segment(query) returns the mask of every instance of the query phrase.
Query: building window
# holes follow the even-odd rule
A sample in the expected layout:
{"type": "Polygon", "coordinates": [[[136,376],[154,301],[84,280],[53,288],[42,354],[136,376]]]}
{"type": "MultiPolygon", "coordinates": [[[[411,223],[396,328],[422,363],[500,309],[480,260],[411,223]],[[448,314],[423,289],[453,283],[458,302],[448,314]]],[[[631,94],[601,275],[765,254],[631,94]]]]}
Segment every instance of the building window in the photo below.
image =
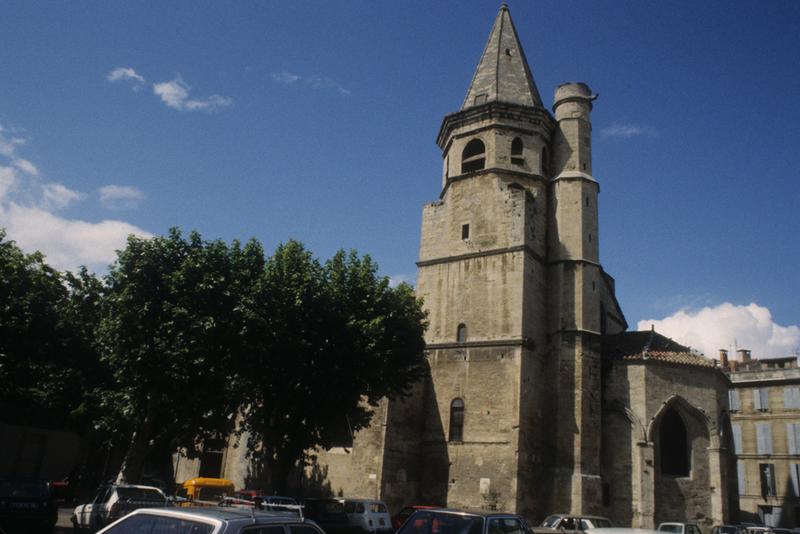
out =
{"type": "Polygon", "coordinates": [[[795,497],[800,497],[800,464],[796,463],[792,463],[789,467],[791,484],[793,493],[791,494],[795,497]]]}
{"type": "Polygon", "coordinates": [[[776,486],[774,464],[759,464],[759,468],[761,481],[761,494],[763,497],[776,496],[776,486]]]}
{"type": "Polygon", "coordinates": [[[738,492],[740,496],[746,494],[746,480],[745,465],[743,461],[737,461],[738,492]]]}
{"type": "Polygon", "coordinates": [[[461,228],[461,236],[462,240],[468,240],[470,235],[470,225],[468,224],[463,224],[461,228]]]}
{"type": "Polygon", "coordinates": [[[740,394],[738,390],[729,390],[728,394],[729,398],[729,410],[732,412],[737,412],[741,410],[740,394]]]}
{"type": "Polygon", "coordinates": [[[458,325],[457,330],[457,342],[460,343],[465,343],[467,339],[467,329],[466,324],[462,323],[458,325]]]}
{"type": "Polygon", "coordinates": [[[523,143],[521,138],[517,137],[512,141],[511,148],[511,160],[512,164],[520,166],[524,165],[523,147],[523,143]]]}
{"type": "Polygon", "coordinates": [[[449,440],[451,442],[463,442],[464,413],[464,400],[457,398],[451,402],[450,413],[449,440]]]}
{"type": "Polygon", "coordinates": [[[755,388],[752,390],[753,394],[753,406],[755,410],[760,411],[767,411],[769,407],[769,403],[768,388],[755,388]]]}
{"type": "Polygon", "coordinates": [[[757,445],[757,453],[763,455],[769,455],[773,454],[772,439],[771,427],[770,423],[756,423],[757,445]]]}
{"type": "Polygon", "coordinates": [[[741,425],[737,424],[731,425],[733,435],[734,449],[735,454],[742,454],[742,430],[741,425]]]}
{"type": "Polygon", "coordinates": [[[485,144],[479,139],[473,139],[466,145],[462,154],[462,164],[461,173],[467,173],[477,171],[485,168],[485,144]]]}
{"type": "Polygon", "coordinates": [[[660,461],[662,474],[674,476],[690,476],[690,459],[691,451],[686,427],[680,414],[673,408],[669,408],[662,418],[659,435],[660,461]]]}
{"type": "Polygon", "coordinates": [[[800,447],[800,424],[796,423],[789,423],[786,425],[787,433],[787,450],[788,454],[798,454],[798,447],[800,447]]]}
{"type": "Polygon", "coordinates": [[[800,408],[800,387],[784,387],[784,408],[789,409],[796,409],[800,408]]]}

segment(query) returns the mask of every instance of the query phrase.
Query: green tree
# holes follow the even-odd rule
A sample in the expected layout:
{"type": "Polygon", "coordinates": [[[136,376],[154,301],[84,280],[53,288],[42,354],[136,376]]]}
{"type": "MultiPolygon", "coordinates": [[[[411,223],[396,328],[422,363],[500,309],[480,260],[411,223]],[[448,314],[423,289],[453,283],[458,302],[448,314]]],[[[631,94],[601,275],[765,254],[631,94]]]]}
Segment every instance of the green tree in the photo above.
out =
{"type": "Polygon", "coordinates": [[[232,362],[243,357],[241,340],[243,296],[263,272],[264,252],[254,240],[243,247],[236,241],[230,247],[221,241],[204,241],[196,231],[184,238],[179,230],[173,228],[167,236],[144,239],[131,236],[106,277],[107,293],[98,335],[102,348],[102,356],[113,374],[115,387],[104,392],[102,399],[110,414],[102,422],[107,428],[131,436],[118,478],[130,482],[140,481],[146,462],[157,464],[168,460],[168,453],[182,446],[191,456],[198,453],[202,442],[231,432],[238,401],[231,394],[235,379],[232,362]]]}
{"type": "Polygon", "coordinates": [[[421,378],[424,368],[424,344],[425,314],[409,286],[389,287],[388,278],[377,276],[377,267],[368,256],[340,252],[322,266],[299,242],[291,241],[280,246],[268,260],[265,271],[248,299],[247,358],[239,361],[242,416],[240,430],[248,432],[248,450],[269,469],[275,490],[282,493],[292,468],[308,449],[319,446],[329,448],[344,429],[353,433],[369,424],[373,408],[383,397],[394,398],[407,394],[412,384],[421,378]]]}

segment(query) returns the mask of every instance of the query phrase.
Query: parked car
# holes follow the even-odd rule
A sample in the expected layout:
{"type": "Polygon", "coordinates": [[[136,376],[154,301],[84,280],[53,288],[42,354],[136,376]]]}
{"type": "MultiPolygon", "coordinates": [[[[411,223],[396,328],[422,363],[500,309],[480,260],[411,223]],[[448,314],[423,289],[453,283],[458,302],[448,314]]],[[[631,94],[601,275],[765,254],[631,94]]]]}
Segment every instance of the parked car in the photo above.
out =
{"type": "Polygon", "coordinates": [[[712,527],[711,534],[745,534],[745,528],[739,525],[716,525],[712,527]]]}
{"type": "Polygon", "coordinates": [[[431,506],[419,505],[410,505],[401,509],[392,519],[392,525],[395,530],[398,530],[406,520],[414,511],[422,509],[431,509],[436,507],[431,506]]]}
{"type": "Polygon", "coordinates": [[[11,534],[16,532],[23,533],[51,533],[57,520],[57,508],[51,494],[50,489],[45,481],[35,479],[11,477],[1,477],[0,482],[0,532],[11,534]]]}
{"type": "Polygon", "coordinates": [[[589,529],[600,528],[613,528],[614,526],[610,520],[604,517],[587,515],[554,514],[547,517],[540,526],[532,529],[535,534],[552,534],[554,530],[573,532],[583,532],[589,529]]]}
{"type": "Polygon", "coordinates": [[[458,510],[435,508],[417,510],[409,516],[397,532],[397,534],[527,534],[527,525],[524,519],[517,515],[509,513],[487,512],[469,512],[458,510]]]}
{"type": "Polygon", "coordinates": [[[659,524],[657,530],[661,532],[668,532],[672,534],[702,534],[702,532],[698,526],[693,523],[671,522],[664,522],[659,524]]]}
{"type": "Polygon", "coordinates": [[[75,531],[85,530],[94,531],[140,508],[149,508],[168,507],[170,503],[164,493],[158,488],[149,486],[108,484],[99,488],[92,502],[78,506],[74,509],[71,519],[75,531]]]}
{"type": "Polygon", "coordinates": [[[386,534],[394,531],[388,509],[386,505],[383,501],[370,499],[343,499],[344,509],[349,521],[350,526],[352,531],[358,533],[386,534]]]}
{"type": "Polygon", "coordinates": [[[322,528],[326,534],[350,534],[350,526],[348,518],[344,511],[344,506],[339,500],[328,498],[321,498],[319,499],[305,499],[303,502],[303,516],[312,520],[322,528]]]}
{"type": "Polygon", "coordinates": [[[139,509],[101,530],[98,534],[165,533],[196,534],[262,534],[273,531],[272,526],[282,534],[326,534],[312,521],[298,516],[275,512],[265,512],[232,508],[201,507],[190,508],[139,509]]]}
{"type": "Polygon", "coordinates": [[[605,527],[603,528],[592,528],[585,531],[586,534],[660,534],[656,530],[640,528],[605,527]]]}

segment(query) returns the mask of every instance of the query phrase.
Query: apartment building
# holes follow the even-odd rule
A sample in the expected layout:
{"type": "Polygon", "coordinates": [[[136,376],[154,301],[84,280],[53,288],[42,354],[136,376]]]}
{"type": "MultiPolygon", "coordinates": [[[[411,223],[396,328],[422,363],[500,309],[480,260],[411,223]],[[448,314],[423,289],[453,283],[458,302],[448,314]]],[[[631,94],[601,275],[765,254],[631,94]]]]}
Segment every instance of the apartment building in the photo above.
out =
{"type": "Polygon", "coordinates": [[[727,350],[720,352],[720,364],[733,383],[729,392],[732,433],[737,462],[739,501],[739,520],[745,522],[763,523],[767,525],[792,527],[800,525],[800,370],[796,356],[760,360],[752,358],[749,350],[738,350],[736,358],[729,361],[727,350]]]}

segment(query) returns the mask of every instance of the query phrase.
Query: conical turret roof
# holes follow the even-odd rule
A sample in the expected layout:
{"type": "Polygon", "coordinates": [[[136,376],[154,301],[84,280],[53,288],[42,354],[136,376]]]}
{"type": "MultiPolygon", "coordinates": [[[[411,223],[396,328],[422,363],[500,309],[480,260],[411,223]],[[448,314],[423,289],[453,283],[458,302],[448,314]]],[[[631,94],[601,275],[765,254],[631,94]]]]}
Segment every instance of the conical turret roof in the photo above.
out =
{"type": "Polygon", "coordinates": [[[507,6],[503,3],[495,20],[492,30],[461,109],[494,101],[536,107],[543,107],[543,105],[513,23],[507,6]]]}

